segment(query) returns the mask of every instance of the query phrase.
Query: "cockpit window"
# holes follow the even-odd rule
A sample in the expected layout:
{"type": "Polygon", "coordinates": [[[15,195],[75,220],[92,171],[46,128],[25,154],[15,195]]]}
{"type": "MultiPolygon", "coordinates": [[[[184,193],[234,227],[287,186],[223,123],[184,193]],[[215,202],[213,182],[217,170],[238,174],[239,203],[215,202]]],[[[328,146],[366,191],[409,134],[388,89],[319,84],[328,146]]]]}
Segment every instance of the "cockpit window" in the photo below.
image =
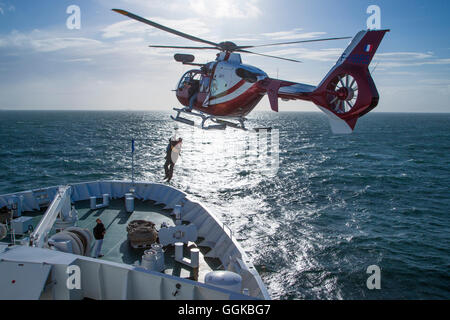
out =
{"type": "Polygon", "coordinates": [[[201,71],[199,70],[189,70],[191,71],[187,71],[181,78],[178,84],[177,89],[182,89],[186,83],[188,83],[192,81],[193,80],[200,80],[201,78],[201,71]]]}

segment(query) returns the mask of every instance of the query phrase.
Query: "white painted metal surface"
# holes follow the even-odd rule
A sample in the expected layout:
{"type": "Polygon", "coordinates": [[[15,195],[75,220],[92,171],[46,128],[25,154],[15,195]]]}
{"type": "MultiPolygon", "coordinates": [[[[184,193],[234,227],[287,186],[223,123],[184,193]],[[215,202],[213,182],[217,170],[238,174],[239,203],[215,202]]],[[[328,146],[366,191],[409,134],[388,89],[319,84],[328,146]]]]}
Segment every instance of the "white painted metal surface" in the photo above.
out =
{"type": "MultiPolygon", "coordinates": [[[[185,300],[210,299],[220,300],[239,299],[248,299],[249,297],[224,289],[198,282],[144,269],[139,267],[86,257],[79,256],[41,248],[22,246],[16,246],[0,253],[2,263],[9,263],[0,279],[7,282],[13,274],[10,268],[18,269],[14,264],[40,265],[46,265],[51,268],[48,284],[43,288],[43,281],[39,281],[38,285],[32,285],[35,292],[44,288],[41,298],[58,299],[64,300],[71,299],[81,299],[86,298],[102,300],[107,299],[122,300],[126,299],[185,300]],[[67,271],[69,266],[78,266],[80,274],[80,288],[69,289],[67,285],[68,276],[67,271]]],[[[16,294],[5,298],[19,299],[29,288],[25,284],[16,294]]],[[[47,278],[44,274],[34,271],[23,274],[33,279],[38,274],[40,280],[47,278]]],[[[33,293],[32,299],[36,299],[37,294],[33,293]]]]}
{"type": "Polygon", "coordinates": [[[0,300],[35,300],[40,298],[52,266],[47,264],[41,263],[20,262],[8,261],[0,261],[0,300]]]}
{"type": "MultiPolygon", "coordinates": [[[[125,264],[121,264],[44,249],[19,246],[5,252],[0,252],[0,259],[12,259],[11,255],[16,257],[12,260],[29,262],[36,261],[45,262],[54,266],[52,276],[66,279],[67,275],[61,266],[67,266],[76,262],[84,271],[83,282],[86,288],[82,293],[67,292],[66,288],[56,286],[51,290],[52,297],[67,299],[83,296],[95,299],[214,299],[251,298],[270,299],[268,292],[255,268],[243,250],[234,238],[230,229],[226,229],[224,225],[204,205],[189,198],[184,192],[163,184],[145,182],[115,181],[95,181],[91,182],[73,184],[58,193],[58,187],[52,187],[4,195],[0,195],[0,206],[15,196],[23,196],[22,206],[24,211],[38,210],[43,202],[56,195],[48,210],[58,211],[61,207],[51,210],[56,204],[57,199],[69,199],[74,202],[84,200],[89,200],[91,196],[100,197],[107,193],[113,198],[121,198],[132,189],[134,197],[141,200],[152,200],[157,203],[164,204],[166,209],[172,209],[177,205],[181,205],[181,219],[190,223],[194,226],[199,236],[205,239],[198,245],[212,248],[205,257],[212,257],[220,259],[224,268],[238,274],[242,279],[242,289],[247,288],[250,296],[234,295],[202,283],[149,271],[125,264]],[[186,289],[176,290],[175,285],[178,281],[183,284],[186,289]]],[[[49,216],[41,221],[34,233],[34,242],[43,245],[45,232],[52,223],[54,216],[49,216]]]]}
{"type": "Polygon", "coordinates": [[[59,188],[57,195],[51,203],[43,217],[34,231],[31,235],[30,238],[33,244],[33,246],[42,247],[46,244],[48,235],[57,219],[59,215],[63,221],[70,216],[71,210],[70,194],[71,188],[67,186],[59,188]]]}
{"type": "Polygon", "coordinates": [[[193,224],[187,225],[177,224],[179,225],[169,227],[161,228],[158,233],[160,243],[164,246],[170,244],[174,244],[177,242],[187,243],[190,241],[196,242],[198,235],[197,227],[193,224]]]}
{"type": "Polygon", "coordinates": [[[157,253],[156,258],[156,270],[162,272],[165,268],[165,262],[163,246],[162,245],[157,243],[153,243],[151,246],[152,250],[153,250],[157,253]]]}
{"type": "Polygon", "coordinates": [[[11,226],[15,233],[18,234],[24,234],[28,231],[30,226],[32,226],[32,218],[30,217],[21,216],[17,218],[16,218],[11,221],[11,226]]]}
{"type": "Polygon", "coordinates": [[[239,292],[241,291],[242,283],[242,277],[237,274],[233,272],[227,271],[211,271],[205,275],[205,283],[229,290],[239,292]]]}

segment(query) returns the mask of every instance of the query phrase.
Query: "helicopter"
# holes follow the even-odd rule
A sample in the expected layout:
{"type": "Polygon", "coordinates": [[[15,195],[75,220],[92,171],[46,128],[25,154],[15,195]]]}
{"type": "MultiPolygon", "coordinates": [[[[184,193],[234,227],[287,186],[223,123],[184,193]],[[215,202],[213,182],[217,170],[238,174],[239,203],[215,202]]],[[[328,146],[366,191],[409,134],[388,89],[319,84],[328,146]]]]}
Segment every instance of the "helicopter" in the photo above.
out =
{"type": "Polygon", "coordinates": [[[184,46],[150,45],[151,48],[160,48],[202,50],[218,50],[215,60],[204,64],[194,63],[195,55],[178,53],[173,56],[176,62],[197,67],[184,73],[179,81],[175,90],[177,99],[186,108],[173,108],[178,114],[172,120],[195,126],[195,121],[183,117],[180,115],[201,117],[201,129],[224,129],[230,127],[247,130],[245,126],[246,117],[267,93],[272,111],[278,112],[278,99],[311,101],[328,116],[332,132],[336,134],[347,134],[354,130],[358,118],[368,113],[377,106],[379,99],[378,92],[368,67],[384,36],[389,30],[363,30],[358,32],[332,68],[317,86],[272,78],[259,68],[243,64],[240,53],[250,54],[294,62],[302,62],[298,60],[264,54],[246,50],[253,48],[314,42],[349,39],[352,37],[341,37],[283,42],[269,44],[240,46],[230,41],[217,43],[193,36],[157,23],[121,9],[111,9],[116,12],[143,23],[167,32],[208,46],[184,46]],[[206,125],[210,120],[212,124],[206,125]]]}

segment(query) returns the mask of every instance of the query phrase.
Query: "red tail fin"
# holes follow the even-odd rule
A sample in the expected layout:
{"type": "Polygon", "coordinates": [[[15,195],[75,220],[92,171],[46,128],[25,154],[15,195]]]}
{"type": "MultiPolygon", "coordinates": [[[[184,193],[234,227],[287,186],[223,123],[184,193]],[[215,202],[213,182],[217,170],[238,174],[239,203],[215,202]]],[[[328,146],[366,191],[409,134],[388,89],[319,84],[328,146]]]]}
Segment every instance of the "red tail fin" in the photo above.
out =
{"type": "Polygon", "coordinates": [[[376,87],[369,72],[368,67],[385,34],[388,30],[369,30],[365,31],[360,31],[355,37],[334,66],[314,91],[311,96],[311,100],[319,106],[329,117],[333,132],[338,133],[350,133],[354,129],[357,119],[370,111],[378,105],[379,96],[376,87]]]}

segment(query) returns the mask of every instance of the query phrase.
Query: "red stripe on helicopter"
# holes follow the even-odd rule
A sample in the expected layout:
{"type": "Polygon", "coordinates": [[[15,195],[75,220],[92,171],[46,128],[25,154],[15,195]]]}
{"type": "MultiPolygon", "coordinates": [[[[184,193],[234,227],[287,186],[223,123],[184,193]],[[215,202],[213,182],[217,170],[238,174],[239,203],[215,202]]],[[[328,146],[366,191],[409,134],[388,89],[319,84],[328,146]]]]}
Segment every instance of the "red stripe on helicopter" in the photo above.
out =
{"type": "Polygon", "coordinates": [[[210,97],[210,101],[214,99],[217,99],[225,96],[229,94],[230,94],[238,89],[243,85],[244,85],[245,81],[244,79],[241,79],[238,83],[229,89],[215,96],[210,97]]]}

